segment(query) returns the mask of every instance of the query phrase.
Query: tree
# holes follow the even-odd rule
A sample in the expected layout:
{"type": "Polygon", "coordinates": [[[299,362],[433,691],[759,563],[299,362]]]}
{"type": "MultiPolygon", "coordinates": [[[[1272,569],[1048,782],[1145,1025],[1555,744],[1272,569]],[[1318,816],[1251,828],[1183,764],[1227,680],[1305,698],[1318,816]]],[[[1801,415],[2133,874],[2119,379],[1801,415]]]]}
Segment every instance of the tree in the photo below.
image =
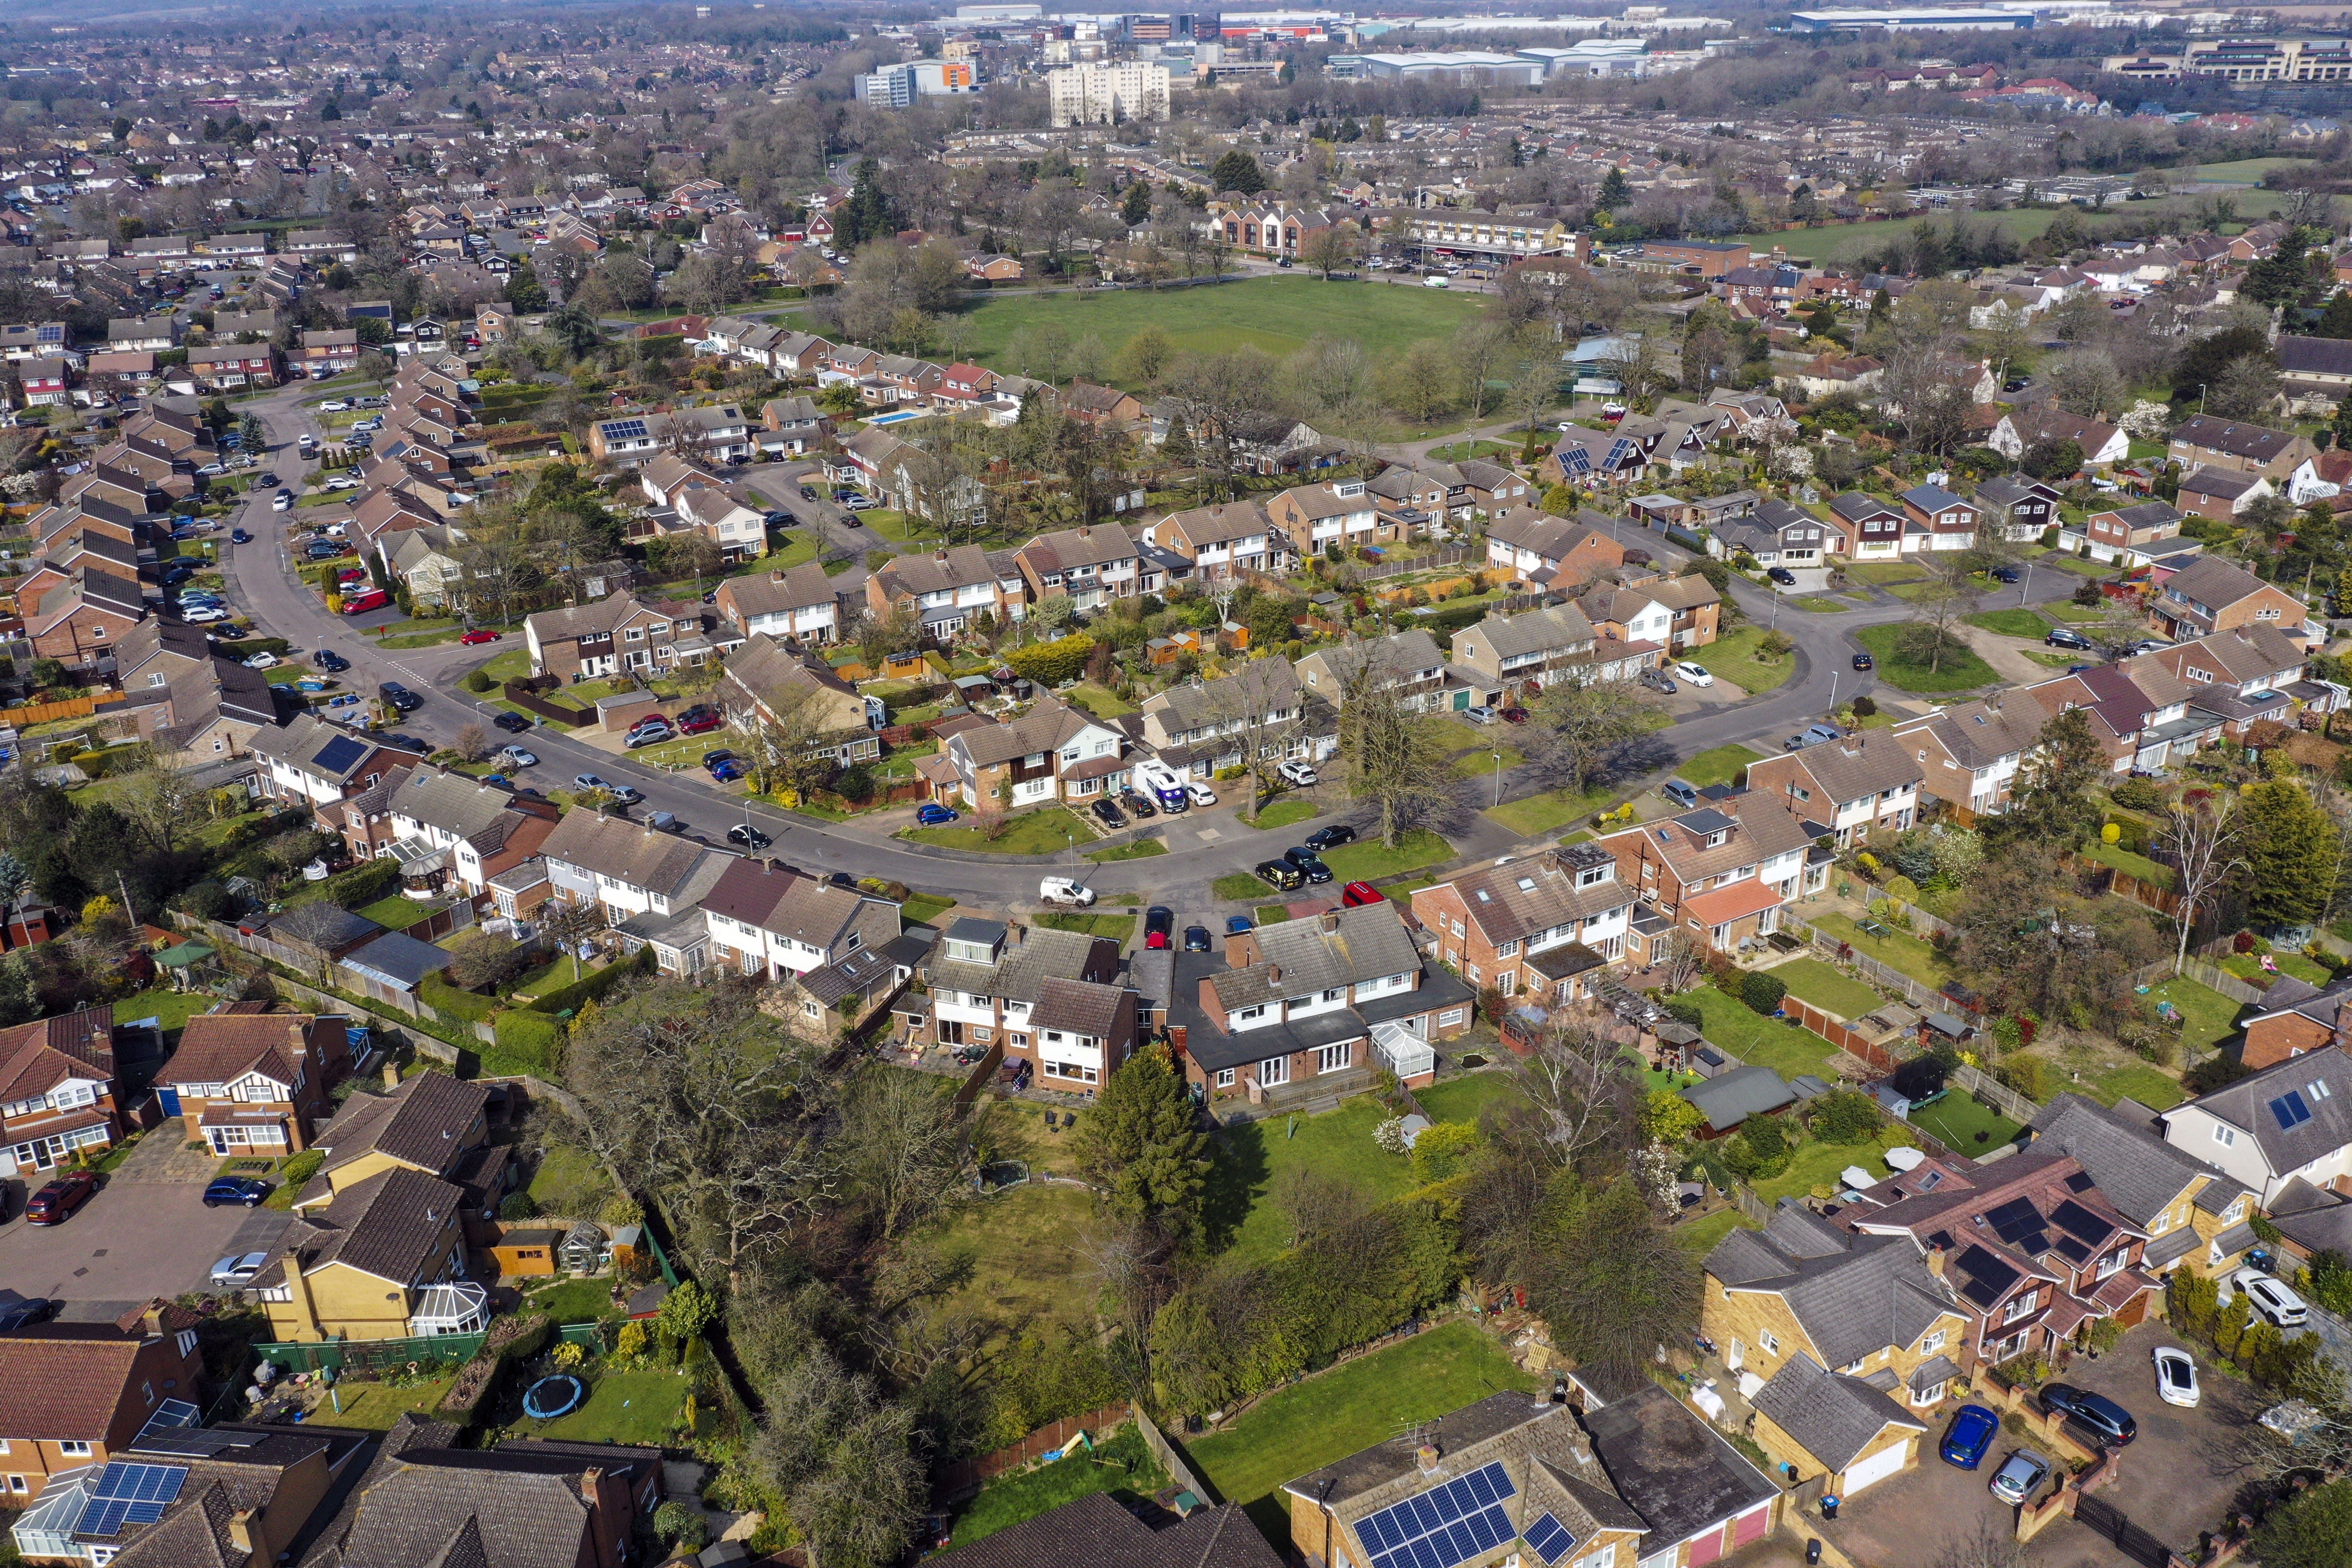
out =
{"type": "Polygon", "coordinates": [[[2252,421],[2269,418],[2281,395],[2281,380],[2275,363],[2268,355],[2249,353],[2232,360],[2224,365],[2209,386],[2204,402],[2205,412],[2222,419],[2252,421]]]}
{"type": "Polygon", "coordinates": [[[1582,795],[1605,762],[1622,747],[1648,731],[1653,705],[1632,679],[1561,679],[1547,687],[1532,706],[1530,725],[1547,769],[1554,773],[1566,791],[1582,795]]]}
{"type": "Polygon", "coordinates": [[[2250,921],[2260,927],[2276,930],[2308,925],[2326,906],[2333,891],[2339,845],[2336,829],[2299,784],[2285,780],[2257,784],[2243,793],[2240,807],[2244,844],[2244,901],[2250,921]]]}
{"type": "Polygon", "coordinates": [[[2271,1510],[2256,1529],[2253,1540],[2254,1556],[2266,1568],[2334,1568],[2352,1559],[2352,1479],[2338,1479],[2315,1486],[2271,1510]]]}
{"type": "MultiPolygon", "coordinates": [[[[1307,733],[1306,705],[1294,667],[1284,658],[1251,659],[1227,677],[1202,684],[1187,696],[1188,709],[1215,734],[1216,763],[1224,762],[1226,744],[1252,775],[1252,785],[1243,809],[1245,820],[1255,821],[1262,805],[1291,787],[1279,772],[1294,743],[1307,733]]],[[[1258,639],[1262,643],[1288,638],[1292,601],[1262,595],[1252,607],[1271,604],[1284,621],[1278,637],[1258,639]]]]}
{"type": "Polygon", "coordinates": [[[1128,374],[1135,382],[1150,386],[1156,384],[1176,354],[1174,341],[1163,329],[1155,324],[1147,324],[1129,338],[1121,353],[1128,374]]]}
{"type": "Polygon", "coordinates": [[[1211,172],[1211,183],[1217,193],[1236,192],[1245,195],[1255,195],[1266,187],[1266,182],[1253,154],[1236,148],[1227,152],[1217,160],[1211,172]]]}
{"type": "Polygon", "coordinates": [[[2185,967],[2185,956],[2200,913],[2210,913],[2221,891],[2244,864],[2240,850],[2235,795],[2224,793],[2194,790],[2170,808],[2160,839],[2174,866],[2179,900],[2176,975],[2185,967]]]}
{"type": "Polygon", "coordinates": [[[1351,799],[1377,804],[1382,843],[1392,849],[1408,832],[1454,797],[1448,758],[1422,724],[1423,715],[1405,700],[1402,688],[1403,672],[1396,668],[1387,644],[1357,642],[1332,650],[1325,657],[1339,678],[1340,709],[1338,741],[1351,799]]]}
{"type": "Polygon", "coordinates": [[[1622,169],[1612,166],[1605,176],[1599,190],[1595,205],[1598,209],[1613,213],[1631,205],[1633,198],[1632,189],[1622,169]]]}
{"type": "Polygon", "coordinates": [[[2112,355],[2100,349],[2083,349],[2059,355],[2044,373],[2054,399],[2064,411],[2082,416],[2111,416],[2121,411],[2128,390],[2112,355]]]}
{"type": "Polygon", "coordinates": [[[2238,288],[2239,296],[2266,309],[2296,304],[2311,282],[2305,260],[2309,246],[2307,235],[2300,229],[2291,229],[2275,246],[2272,255],[2251,262],[2238,288]]]}
{"type": "Polygon", "coordinates": [[[1930,576],[1914,596],[1912,616],[1897,631],[1895,644],[1904,659],[1926,665],[1931,673],[1938,669],[1943,658],[1967,650],[1963,618],[1976,608],[1979,596],[1958,552],[1943,552],[1924,557],[1930,576]]]}
{"type": "Polygon", "coordinates": [[[1150,188],[1148,180],[1137,179],[1129,184],[1122,198],[1120,212],[1121,220],[1131,228],[1142,225],[1150,218],[1151,207],[1150,188]]]}
{"type": "Polygon", "coordinates": [[[1391,405],[1413,425],[1429,425],[1452,405],[1455,371],[1444,346],[1433,339],[1416,340],[1393,364],[1384,379],[1384,392],[1391,405]]]}
{"type": "Polygon", "coordinates": [[[1194,1127],[1195,1110],[1186,1086],[1164,1050],[1151,1046],[1129,1057],[1106,1081],[1094,1110],[1083,1120],[1073,1152],[1079,1172],[1116,1217],[1130,1224],[1156,1223],[1183,1228],[1196,1216],[1210,1164],[1205,1136],[1194,1127]]]}
{"type": "Polygon", "coordinates": [[[4,937],[16,911],[32,888],[31,869],[16,854],[0,849],[0,937],[4,937]]]}
{"type": "Polygon", "coordinates": [[[1360,232],[1353,223],[1335,219],[1312,232],[1306,237],[1299,258],[1307,267],[1318,272],[1328,281],[1335,272],[1349,266],[1358,256],[1360,232]]]}
{"type": "Polygon", "coordinates": [[[1639,1377],[1662,1344],[1677,1344],[1687,1338],[1697,1321],[1702,1286],[1697,1258],[1665,1225],[1647,1194],[1631,1178],[1622,1178],[1595,1192],[1584,1194],[1555,1233],[1559,1240],[1527,1283],[1528,1304],[1544,1317],[1559,1350],[1580,1364],[1639,1377]]]}
{"type": "Polygon", "coordinates": [[[1575,1168],[1602,1150],[1622,1144],[1639,1119],[1640,1086],[1627,1072],[1621,1047],[1612,1035],[1559,1011],[1510,1063],[1512,1076],[1532,1110],[1539,1133],[1538,1146],[1543,1158],[1555,1167],[1575,1168]]]}
{"type": "Polygon", "coordinates": [[[490,738],[485,727],[478,723],[468,723],[460,730],[452,742],[452,747],[465,762],[471,763],[478,763],[490,754],[492,748],[490,738]]]}
{"type": "Polygon", "coordinates": [[[2096,824],[2098,808],[2089,793],[2109,775],[2108,764],[2085,712],[2077,707],[2050,717],[2037,732],[2035,743],[2018,773],[2023,787],[2017,789],[2012,810],[1989,821],[1993,826],[2059,846],[2078,842],[2096,824]]]}
{"type": "Polygon", "coordinates": [[[899,1561],[929,1491],[913,1408],[884,1400],[870,1378],[850,1372],[829,1348],[819,1344],[762,1390],[768,1418],[750,1451],[753,1471],[782,1493],[814,1568],[887,1568],[899,1561]]]}
{"type": "Polygon", "coordinates": [[[572,955],[573,983],[582,979],[580,951],[589,939],[610,924],[601,903],[553,899],[540,907],[536,918],[541,931],[556,948],[572,955]]]}
{"type": "Polygon", "coordinates": [[[494,987],[520,974],[530,963],[529,951],[510,935],[494,934],[477,925],[460,933],[445,944],[450,956],[447,970],[453,984],[465,990],[481,990],[494,987]]]}
{"type": "Polygon", "coordinates": [[[2084,467],[2084,455],[2079,443],[2070,437],[2053,441],[2043,440],[2026,449],[2021,458],[2020,467],[2031,477],[2056,481],[2072,481],[2084,467]]]}
{"type": "Polygon", "coordinates": [[[127,778],[115,798],[116,804],[153,849],[167,856],[176,852],[188,836],[199,829],[208,818],[207,792],[195,781],[193,772],[172,764],[151,748],[142,764],[127,778]]]}
{"type": "Polygon", "coordinates": [[[840,1141],[845,1150],[845,1185],[873,1213],[879,1236],[898,1237],[908,1225],[930,1213],[958,1186],[975,1130],[957,1119],[939,1080],[876,1066],[861,1073],[845,1095],[840,1141]]]}
{"type": "Polygon", "coordinates": [[[2271,352],[2265,330],[2247,323],[2226,327],[2194,339],[2180,353],[2172,368],[2171,384],[2176,399],[2194,398],[2207,394],[2232,362],[2248,355],[2265,356],[2271,352]]]}

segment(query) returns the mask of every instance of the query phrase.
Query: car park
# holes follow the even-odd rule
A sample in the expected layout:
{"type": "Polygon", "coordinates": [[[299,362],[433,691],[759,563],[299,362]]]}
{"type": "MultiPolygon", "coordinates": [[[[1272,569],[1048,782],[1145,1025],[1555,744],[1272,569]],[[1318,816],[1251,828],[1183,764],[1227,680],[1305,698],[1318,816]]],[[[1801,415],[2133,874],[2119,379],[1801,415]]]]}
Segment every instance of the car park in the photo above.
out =
{"type": "Polygon", "coordinates": [[[935,804],[926,804],[919,808],[917,815],[919,824],[928,826],[936,826],[953,823],[959,819],[959,813],[952,809],[935,804]]]}
{"type": "Polygon", "coordinates": [[[1285,850],[1283,858],[1302,874],[1309,883],[1320,884],[1333,880],[1333,874],[1314,851],[1302,846],[1297,846],[1285,850]]]}
{"type": "Polygon", "coordinates": [[[1766,575],[1772,583],[1783,586],[1796,586],[1797,580],[1793,572],[1783,566],[1775,565],[1766,569],[1766,575]]]}
{"type": "Polygon", "coordinates": [[[1714,677],[1706,668],[1693,661],[1685,660],[1675,663],[1672,668],[1673,675],[1701,688],[1712,687],[1714,677]]]}
{"type": "Polygon", "coordinates": [[[725,837],[730,843],[755,850],[768,848],[772,843],[772,837],[750,824],[739,824],[729,828],[725,837]]]}
{"type": "Polygon", "coordinates": [[[68,1173],[49,1182],[34,1194],[27,1204],[25,1217],[27,1225],[43,1226],[60,1224],[85,1205],[98,1191],[98,1179],[94,1173],[84,1171],[68,1173]]]}
{"type": "Polygon", "coordinates": [[[210,1274],[210,1281],[215,1288],[230,1289],[241,1289],[257,1276],[269,1255],[262,1250],[224,1258],[215,1264],[210,1274]]]}
{"type": "Polygon", "coordinates": [[[1385,901],[1386,896],[1370,883],[1351,880],[1342,890],[1341,902],[1344,907],[1360,907],[1385,901]]]}
{"type": "Polygon", "coordinates": [[[1050,904],[1085,906],[1095,903],[1097,896],[1094,890],[1076,879],[1063,877],[1046,877],[1041,879],[1038,895],[1041,901],[1050,904]]]}
{"type": "Polygon", "coordinates": [[[2087,651],[2093,649],[2095,646],[2089,639],[2079,633],[2062,627],[2053,627],[2045,634],[2044,641],[2047,646],[2059,648],[2087,651]]]}
{"type": "Polygon", "coordinates": [[[1167,907],[1155,905],[1147,909],[1145,919],[1145,945],[1148,950],[1164,950],[1170,946],[1173,924],[1173,911],[1167,907]]]}
{"type": "Polygon", "coordinates": [[[226,1176],[215,1179],[206,1187],[202,1200],[206,1208],[233,1205],[251,1208],[257,1206],[268,1198],[271,1190],[269,1184],[252,1177],[226,1176]]]}
{"type": "Polygon", "coordinates": [[[1280,763],[1277,768],[1278,776],[1297,787],[1312,787],[1318,782],[1316,771],[1310,763],[1297,760],[1289,760],[1280,763]]]}
{"type": "Polygon", "coordinates": [[[2101,1394],[2063,1383],[2047,1384],[2040,1392],[2040,1401],[2045,1411],[2062,1415],[2093,1433],[2105,1445],[2118,1447],[2128,1445],[2137,1436],[2137,1421],[2125,1408],[2101,1394]]]}
{"type": "Polygon", "coordinates": [[[2231,1279],[2234,1289],[2247,1297],[2251,1308],[2274,1326],[2282,1328],[2303,1326],[2309,1317],[2307,1305],[2296,1292],[2269,1273],[2252,1268],[2239,1270],[2231,1279]]]}
{"type": "Polygon", "coordinates": [[[2195,1407],[2200,1404],[2200,1394],[2194,1361],[2186,1350],[2174,1346],[2158,1346],[2151,1352],[2157,1391],[2160,1399],[2167,1404],[2186,1407],[2195,1407]]]}
{"type": "Polygon", "coordinates": [[[2011,1505],[2023,1504],[2051,1472],[2051,1464],[2042,1455],[2028,1449],[2018,1449],[2007,1458],[1990,1480],[1990,1489],[1994,1496],[2011,1505]]]}
{"type": "Polygon", "coordinates": [[[1206,927],[1195,924],[1187,927],[1183,934],[1182,950],[1188,952],[1209,952],[1212,948],[1212,935],[1206,927]]]}
{"type": "Polygon", "coordinates": [[[1276,888],[1284,890],[1294,890],[1305,885],[1307,878],[1297,868],[1286,860],[1270,860],[1260,863],[1253,868],[1254,874],[1276,888]]]}
{"type": "Polygon", "coordinates": [[[1107,827],[1113,830],[1123,829],[1127,825],[1126,819],[1116,805],[1108,798],[1097,798],[1089,805],[1090,813],[1107,827]]]}
{"type": "Polygon", "coordinates": [[[462,646],[476,646],[499,641],[502,634],[494,630],[478,628],[465,633],[459,639],[462,646]]]}
{"type": "Polygon", "coordinates": [[[494,725],[501,731],[515,733],[527,732],[532,727],[530,720],[519,713],[511,711],[500,711],[493,720],[494,725]]]}
{"type": "Polygon", "coordinates": [[[1965,1469],[1976,1469],[1989,1453],[2000,1430],[1999,1416],[1986,1406],[1966,1403],[1958,1410],[1938,1447],[1941,1458],[1948,1463],[1965,1469]]]}
{"type": "Polygon", "coordinates": [[[500,750],[497,755],[502,763],[514,768],[525,768],[538,765],[539,760],[536,754],[520,746],[510,745],[500,750]]]}
{"type": "Polygon", "coordinates": [[[1333,824],[1319,829],[1305,837],[1305,845],[1317,853],[1355,842],[1359,836],[1354,826],[1344,824],[1333,824]]]}

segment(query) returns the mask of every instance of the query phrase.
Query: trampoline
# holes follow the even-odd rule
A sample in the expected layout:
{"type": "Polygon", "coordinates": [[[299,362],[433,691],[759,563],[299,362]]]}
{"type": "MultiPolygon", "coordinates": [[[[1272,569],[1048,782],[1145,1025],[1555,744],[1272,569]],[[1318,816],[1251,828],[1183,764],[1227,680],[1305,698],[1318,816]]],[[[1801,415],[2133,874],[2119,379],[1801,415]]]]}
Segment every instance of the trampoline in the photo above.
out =
{"type": "Polygon", "coordinates": [[[584,1383],[576,1376],[560,1373],[541,1379],[526,1392],[523,1400],[524,1414],[535,1419],[549,1420],[569,1414],[583,1403],[587,1391],[584,1383]]]}

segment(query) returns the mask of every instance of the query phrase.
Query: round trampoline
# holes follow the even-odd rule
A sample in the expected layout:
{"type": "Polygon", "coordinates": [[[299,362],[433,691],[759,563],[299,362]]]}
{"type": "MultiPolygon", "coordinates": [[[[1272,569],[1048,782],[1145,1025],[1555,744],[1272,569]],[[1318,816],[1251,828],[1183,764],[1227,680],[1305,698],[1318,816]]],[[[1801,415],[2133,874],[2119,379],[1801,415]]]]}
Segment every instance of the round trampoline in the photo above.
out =
{"type": "Polygon", "coordinates": [[[552,1419],[571,1413],[583,1402],[587,1392],[583,1381],[575,1376],[559,1373],[543,1378],[532,1385],[525,1394],[523,1403],[525,1414],[535,1419],[552,1419]]]}

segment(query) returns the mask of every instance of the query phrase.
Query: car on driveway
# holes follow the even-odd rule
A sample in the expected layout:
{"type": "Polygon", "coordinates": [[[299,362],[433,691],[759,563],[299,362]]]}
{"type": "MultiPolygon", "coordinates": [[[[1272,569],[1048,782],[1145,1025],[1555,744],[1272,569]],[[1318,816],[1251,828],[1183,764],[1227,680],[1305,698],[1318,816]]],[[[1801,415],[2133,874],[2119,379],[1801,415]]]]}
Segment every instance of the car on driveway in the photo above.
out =
{"type": "Polygon", "coordinates": [[[637,749],[664,742],[676,738],[674,731],[665,726],[645,728],[631,731],[627,736],[625,742],[626,749],[637,749]]]}
{"type": "Polygon", "coordinates": [[[215,1264],[210,1274],[210,1281],[216,1288],[229,1289],[240,1289],[248,1284],[259,1273],[268,1256],[265,1251],[254,1251],[223,1258],[215,1264]]]}
{"type": "Polygon", "coordinates": [[[917,815],[919,825],[927,826],[937,826],[953,823],[959,819],[959,813],[948,807],[935,804],[926,804],[919,808],[917,815]]]}
{"type": "Polygon", "coordinates": [[[204,1206],[210,1207],[236,1205],[250,1208],[257,1206],[268,1197],[271,1188],[268,1183],[252,1177],[229,1176],[215,1179],[207,1185],[203,1196],[204,1206]]]}
{"type": "Polygon", "coordinates": [[[1294,846],[1285,851],[1283,858],[1298,870],[1309,883],[1320,884],[1334,880],[1334,876],[1328,868],[1314,851],[1302,846],[1294,846]]]}
{"type": "Polygon", "coordinates": [[[730,843],[755,850],[768,848],[772,843],[772,837],[750,824],[740,824],[730,827],[725,837],[730,843]]]}
{"type": "Polygon", "coordinates": [[[2188,1352],[2177,1346],[2163,1345],[2153,1348],[2152,1355],[2157,1388],[2160,1400],[2168,1404],[2186,1407],[2195,1407],[2200,1404],[2200,1396],[2194,1361],[2188,1352]]]}
{"type": "Polygon", "coordinates": [[[492,721],[498,729],[508,732],[518,733],[526,732],[532,727],[529,719],[520,714],[509,710],[499,712],[492,721]]]}
{"type": "Polygon", "coordinates": [[[1775,584],[1783,586],[1796,586],[1797,580],[1793,572],[1785,567],[1776,565],[1767,569],[1767,577],[1775,584]]]}
{"type": "Polygon", "coordinates": [[[459,640],[462,645],[475,646],[500,641],[501,634],[494,630],[478,628],[464,634],[459,640]]]}
{"type": "Polygon", "coordinates": [[[683,715],[676,727],[679,734],[690,736],[712,732],[724,727],[725,720],[716,712],[705,711],[683,715]]]}
{"type": "Polygon", "coordinates": [[[2308,1320],[2308,1309],[2302,1298],[2279,1279],[2262,1270],[2248,1268],[2238,1271],[2232,1278],[2233,1287],[2247,1297],[2251,1307],[2274,1326],[2284,1328],[2303,1326],[2308,1320]]]}
{"type": "Polygon", "coordinates": [[[1964,1469],[1976,1469],[1989,1453],[2000,1430],[1999,1418],[1990,1408],[1973,1404],[1966,1404],[1957,1412],[1939,1446],[1939,1455],[1948,1463],[1964,1469]]]}
{"type": "Polygon", "coordinates": [[[1693,661],[1685,660],[1676,662],[1673,667],[1673,675],[1701,688],[1712,687],[1714,677],[1706,668],[1693,661]]]}
{"type": "Polygon", "coordinates": [[[56,1313],[61,1303],[49,1298],[18,1298],[0,1305],[0,1332],[13,1331],[47,1320],[56,1313]]]}
{"type": "Polygon", "coordinates": [[[2016,568],[2005,565],[1993,568],[1990,574],[1994,580],[2006,584],[2013,584],[2020,581],[2021,574],[2016,568]]]}
{"type": "Polygon", "coordinates": [[[1107,798],[1097,798],[1090,804],[1090,811],[1106,827],[1115,830],[1123,829],[1127,825],[1126,819],[1113,802],[1107,798]]]}
{"type": "Polygon", "coordinates": [[[574,789],[585,793],[610,792],[613,786],[598,775],[584,773],[575,776],[572,782],[574,789]]]}
{"type": "Polygon", "coordinates": [[[1173,924],[1173,911],[1167,907],[1154,905],[1147,910],[1145,920],[1145,947],[1150,950],[1164,950],[1170,946],[1173,924]]]}
{"type": "Polygon", "coordinates": [[[85,1172],[73,1172],[54,1179],[37,1191],[27,1204],[25,1218],[29,1225],[43,1226],[60,1224],[88,1202],[100,1189],[95,1173],[85,1172]]]}
{"type": "Polygon", "coordinates": [[[2047,646],[2059,648],[2085,651],[2093,649],[2095,645],[2089,639],[2079,633],[2062,627],[2054,627],[2045,634],[2044,641],[2047,646]]]}
{"type": "Polygon", "coordinates": [[[709,765],[709,770],[714,782],[720,784],[731,783],[748,776],[749,768],[740,760],[730,760],[709,765]]]}
{"type": "Polygon", "coordinates": [[[1784,741],[1784,751],[1796,752],[1842,738],[1843,732],[1834,726],[1827,724],[1814,724],[1784,741]]]}
{"type": "Polygon", "coordinates": [[[1991,1493],[2003,1501],[2013,1505],[2025,1503],[2051,1472],[2051,1465],[2046,1458],[2032,1450],[2019,1448],[2005,1460],[1990,1483],[1991,1493]]]}
{"type": "Polygon", "coordinates": [[[412,712],[422,706],[423,700],[421,696],[399,683],[387,681],[379,687],[379,697],[401,714],[412,712]]]}
{"type": "Polygon", "coordinates": [[[2063,1383],[2053,1383],[2040,1390],[2040,1401],[2045,1410],[2066,1416],[2093,1433],[2102,1443],[2116,1447],[2126,1446],[2137,1436],[2137,1420],[2121,1405],[2101,1394],[2063,1383]]]}
{"type": "Polygon", "coordinates": [[[1183,934],[1182,950],[1188,952],[1209,952],[1212,948],[1212,934],[1206,927],[1197,924],[1187,927],[1183,934]]]}
{"type": "Polygon", "coordinates": [[[1122,789],[1118,801],[1129,815],[1139,821],[1156,816],[1157,808],[1149,797],[1130,785],[1122,789]]]}
{"type": "Polygon", "coordinates": [[[199,606],[184,610],[183,620],[189,624],[209,624],[230,619],[230,613],[225,609],[215,606],[199,606]]]}
{"type": "Polygon", "coordinates": [[[1295,760],[1282,762],[1277,768],[1279,775],[1296,787],[1313,787],[1318,782],[1318,776],[1314,768],[1306,762],[1295,760]]]}
{"type": "Polygon", "coordinates": [[[1225,931],[1228,936],[1244,934],[1255,929],[1253,918],[1247,915],[1235,915],[1227,917],[1225,923],[1225,931]]]}

